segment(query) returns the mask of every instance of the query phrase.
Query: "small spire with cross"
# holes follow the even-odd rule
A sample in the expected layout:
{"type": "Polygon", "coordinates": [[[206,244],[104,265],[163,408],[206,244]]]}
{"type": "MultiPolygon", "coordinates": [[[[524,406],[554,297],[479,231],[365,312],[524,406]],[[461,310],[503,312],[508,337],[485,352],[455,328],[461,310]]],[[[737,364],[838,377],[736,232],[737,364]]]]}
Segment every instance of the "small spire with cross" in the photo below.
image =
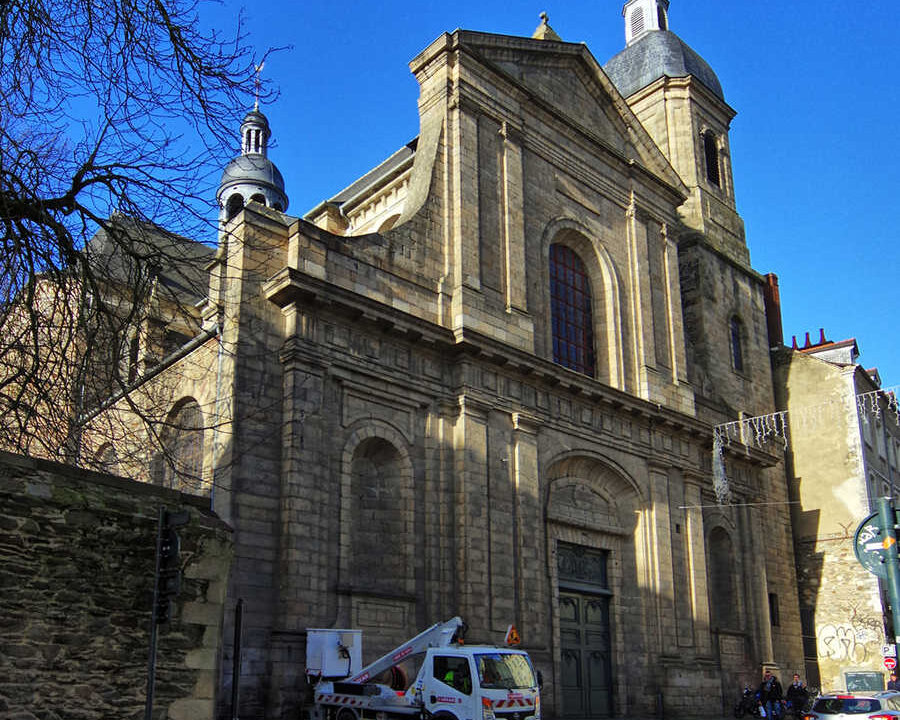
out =
{"type": "Polygon", "coordinates": [[[549,15],[545,12],[541,12],[539,16],[542,21],[531,37],[535,39],[546,40],[561,41],[561,39],[553,29],[549,26],[549,15]]]}

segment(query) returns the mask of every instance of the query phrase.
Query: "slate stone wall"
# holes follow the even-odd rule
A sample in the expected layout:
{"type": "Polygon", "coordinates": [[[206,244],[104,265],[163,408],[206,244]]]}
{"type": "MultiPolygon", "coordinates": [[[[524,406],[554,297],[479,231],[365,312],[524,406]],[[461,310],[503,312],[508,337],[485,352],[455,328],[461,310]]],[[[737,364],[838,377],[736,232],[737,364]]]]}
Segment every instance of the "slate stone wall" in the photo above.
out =
{"type": "Polygon", "coordinates": [[[190,523],[179,530],[184,581],[172,620],[159,628],[154,718],[212,718],[215,704],[225,591],[231,560],[231,529],[203,507],[209,501],[153,486],[0,452],[0,718],[144,718],[156,537],[159,507],[189,511],[190,523]]]}

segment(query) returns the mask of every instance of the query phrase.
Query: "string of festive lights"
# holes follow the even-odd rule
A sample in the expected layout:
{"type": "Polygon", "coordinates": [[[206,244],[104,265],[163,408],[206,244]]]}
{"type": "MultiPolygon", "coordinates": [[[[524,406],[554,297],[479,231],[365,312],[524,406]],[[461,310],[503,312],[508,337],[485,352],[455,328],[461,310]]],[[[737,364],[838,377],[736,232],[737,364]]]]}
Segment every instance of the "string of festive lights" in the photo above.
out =
{"type": "Polygon", "coordinates": [[[713,427],[713,486],[717,502],[721,505],[731,504],[732,493],[725,465],[725,448],[737,442],[747,450],[751,447],[762,449],[773,440],[781,439],[786,450],[789,446],[789,426],[795,429],[811,430],[823,422],[833,423],[840,416],[846,417],[849,411],[855,410],[857,417],[868,423],[870,416],[881,421],[883,414],[890,414],[900,426],[900,404],[897,399],[900,385],[857,394],[853,398],[833,396],[816,405],[791,409],[789,418],[788,410],[757,416],[749,416],[713,427]]]}

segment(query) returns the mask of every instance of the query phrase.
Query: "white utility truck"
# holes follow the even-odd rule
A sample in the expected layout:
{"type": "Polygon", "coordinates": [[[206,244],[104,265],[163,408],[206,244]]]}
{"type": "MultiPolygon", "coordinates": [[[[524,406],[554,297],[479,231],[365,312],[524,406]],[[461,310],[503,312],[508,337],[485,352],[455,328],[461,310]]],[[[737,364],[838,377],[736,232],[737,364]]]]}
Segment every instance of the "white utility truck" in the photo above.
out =
{"type": "Polygon", "coordinates": [[[463,644],[461,634],[465,624],[458,617],[436,624],[367,666],[361,667],[361,634],[359,630],[309,629],[307,643],[307,673],[314,695],[309,720],[450,720],[540,720],[541,713],[538,677],[526,652],[510,647],[463,644]]]}

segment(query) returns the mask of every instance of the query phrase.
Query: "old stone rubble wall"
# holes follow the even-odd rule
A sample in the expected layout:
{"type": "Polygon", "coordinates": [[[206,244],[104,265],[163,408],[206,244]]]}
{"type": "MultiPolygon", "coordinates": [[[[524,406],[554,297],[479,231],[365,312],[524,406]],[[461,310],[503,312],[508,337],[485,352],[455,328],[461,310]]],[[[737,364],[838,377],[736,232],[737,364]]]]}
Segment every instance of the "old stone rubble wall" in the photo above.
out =
{"type": "Polygon", "coordinates": [[[27,720],[33,718],[143,718],[144,711],[158,509],[188,510],[191,522],[179,530],[184,579],[172,621],[160,627],[154,718],[213,718],[225,593],[232,552],[231,529],[203,507],[209,501],[153,486],[0,452],[0,717],[27,720]]]}

